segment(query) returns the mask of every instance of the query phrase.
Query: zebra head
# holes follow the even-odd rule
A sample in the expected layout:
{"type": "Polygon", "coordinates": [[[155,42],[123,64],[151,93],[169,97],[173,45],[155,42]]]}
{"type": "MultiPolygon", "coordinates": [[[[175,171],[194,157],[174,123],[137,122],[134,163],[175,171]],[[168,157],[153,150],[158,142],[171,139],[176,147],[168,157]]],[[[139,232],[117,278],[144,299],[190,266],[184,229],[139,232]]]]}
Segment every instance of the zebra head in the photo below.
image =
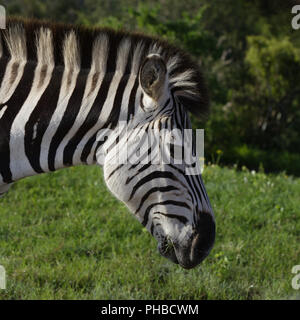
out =
{"type": "Polygon", "coordinates": [[[174,142],[184,132],[191,127],[187,111],[186,100],[179,98],[185,96],[183,89],[172,85],[172,81],[169,70],[168,64],[159,54],[151,54],[145,58],[139,69],[139,87],[137,91],[137,110],[132,121],[108,136],[105,143],[106,151],[103,163],[105,181],[108,187],[115,196],[126,204],[136,217],[158,241],[158,249],[161,255],[180,265],[185,268],[192,268],[199,264],[209,253],[213,245],[215,237],[215,224],[214,215],[200,173],[198,159],[192,156],[187,158],[195,160],[187,163],[185,155],[192,155],[194,147],[194,140],[182,144],[174,142]],[[193,166],[196,173],[192,174],[187,173],[193,166]],[[180,157],[183,153],[182,161],[177,161],[176,155],[180,157]],[[169,155],[166,160],[165,155],[169,155]]]}

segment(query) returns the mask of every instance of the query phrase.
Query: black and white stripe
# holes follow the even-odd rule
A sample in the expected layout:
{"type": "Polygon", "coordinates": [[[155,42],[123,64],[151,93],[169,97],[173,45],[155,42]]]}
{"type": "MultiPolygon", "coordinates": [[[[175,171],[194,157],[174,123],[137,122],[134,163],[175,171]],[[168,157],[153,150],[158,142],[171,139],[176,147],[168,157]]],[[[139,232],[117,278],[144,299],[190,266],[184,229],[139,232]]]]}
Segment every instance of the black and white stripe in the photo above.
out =
{"type": "MultiPolygon", "coordinates": [[[[103,29],[90,30],[71,26],[13,19],[8,19],[7,29],[0,32],[0,196],[4,194],[12,183],[24,177],[81,164],[97,164],[97,153],[102,152],[112,141],[111,135],[106,141],[99,141],[98,136],[102,129],[116,130],[120,121],[125,121],[129,127],[145,131],[154,129],[171,131],[175,128],[182,130],[191,127],[187,110],[205,114],[207,103],[207,94],[199,69],[185,53],[163,41],[146,36],[103,29]]],[[[164,165],[142,164],[142,157],[137,164],[113,164],[113,152],[107,151],[103,161],[104,175],[109,189],[126,204],[141,222],[158,240],[160,253],[187,268],[195,266],[208,254],[214,239],[214,218],[201,176],[189,176],[184,173],[185,165],[164,165]]],[[[127,142],[121,134],[113,137],[113,142],[122,147],[127,142]]]]}

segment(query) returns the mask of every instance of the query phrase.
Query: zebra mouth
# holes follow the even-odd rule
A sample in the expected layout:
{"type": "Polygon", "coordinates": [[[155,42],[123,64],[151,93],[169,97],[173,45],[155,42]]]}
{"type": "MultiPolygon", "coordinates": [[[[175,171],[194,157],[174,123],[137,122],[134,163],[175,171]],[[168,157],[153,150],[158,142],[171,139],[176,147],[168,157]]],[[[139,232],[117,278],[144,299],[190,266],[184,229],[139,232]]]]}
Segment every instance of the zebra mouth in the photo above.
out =
{"type": "Polygon", "coordinates": [[[164,257],[170,260],[174,263],[178,264],[185,269],[189,269],[193,268],[202,262],[206,258],[210,251],[211,247],[202,244],[202,240],[200,235],[195,235],[191,240],[190,246],[180,246],[169,239],[165,238],[159,243],[158,248],[159,253],[164,257]]]}
{"type": "Polygon", "coordinates": [[[166,258],[177,264],[179,264],[179,262],[177,258],[175,250],[174,245],[169,239],[165,238],[163,241],[158,244],[158,250],[161,255],[166,258]]]}

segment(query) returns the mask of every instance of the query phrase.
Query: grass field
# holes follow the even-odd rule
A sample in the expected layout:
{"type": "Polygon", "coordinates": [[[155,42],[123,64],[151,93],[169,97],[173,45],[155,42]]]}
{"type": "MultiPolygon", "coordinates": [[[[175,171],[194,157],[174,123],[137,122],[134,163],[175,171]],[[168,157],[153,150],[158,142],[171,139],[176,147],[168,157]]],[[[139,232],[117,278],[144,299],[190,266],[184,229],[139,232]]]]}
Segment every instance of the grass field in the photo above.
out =
{"type": "Polygon", "coordinates": [[[300,263],[300,180],[282,174],[274,176],[213,166],[207,166],[204,172],[204,180],[215,212],[217,223],[217,234],[215,246],[208,258],[197,269],[185,270],[161,257],[156,250],[156,242],[124,206],[107,191],[102,178],[102,171],[96,167],[77,167],[47,175],[31,177],[17,183],[0,202],[0,264],[6,268],[7,290],[0,290],[0,299],[296,299],[300,299],[300,291],[292,288],[291,283],[294,276],[291,272],[292,267],[300,263]]]}

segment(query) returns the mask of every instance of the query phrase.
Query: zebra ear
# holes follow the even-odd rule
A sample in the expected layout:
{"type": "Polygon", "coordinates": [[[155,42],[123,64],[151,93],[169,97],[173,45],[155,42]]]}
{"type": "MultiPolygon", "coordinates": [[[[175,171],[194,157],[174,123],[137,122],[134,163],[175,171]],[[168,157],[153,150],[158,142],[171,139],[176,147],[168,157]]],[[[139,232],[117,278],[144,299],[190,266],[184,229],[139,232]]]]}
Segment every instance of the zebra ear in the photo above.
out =
{"type": "Polygon", "coordinates": [[[142,87],[146,94],[157,102],[164,92],[167,69],[164,61],[160,55],[156,54],[153,54],[146,57],[140,68],[139,76],[139,80],[142,87]]]}

